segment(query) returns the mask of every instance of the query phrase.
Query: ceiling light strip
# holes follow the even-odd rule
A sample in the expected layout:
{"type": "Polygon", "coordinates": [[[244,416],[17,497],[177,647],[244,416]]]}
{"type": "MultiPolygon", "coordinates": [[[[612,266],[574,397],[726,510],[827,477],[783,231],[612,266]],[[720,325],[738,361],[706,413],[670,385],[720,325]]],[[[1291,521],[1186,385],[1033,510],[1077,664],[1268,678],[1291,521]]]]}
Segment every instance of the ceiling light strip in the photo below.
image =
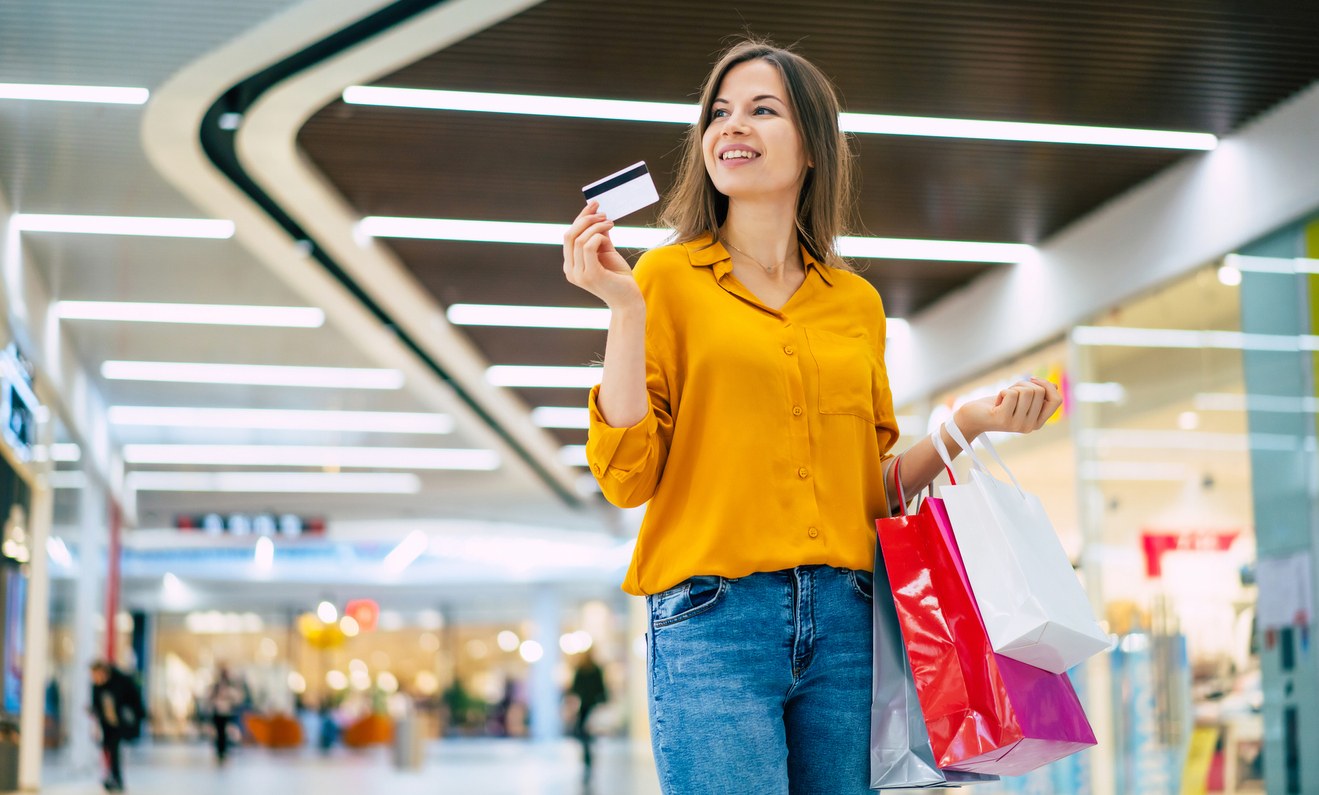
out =
{"type": "Polygon", "coordinates": [[[589,410],[584,407],[555,407],[543,406],[532,409],[532,420],[537,426],[545,428],[570,429],[589,429],[589,410]]]}
{"type": "Polygon", "coordinates": [[[325,315],[321,309],[312,307],[295,307],[170,303],[79,301],[58,301],[55,307],[57,315],[63,320],[83,320],[267,327],[290,328],[318,328],[324,325],[325,315]]]}
{"type": "Polygon", "coordinates": [[[200,445],[128,444],[123,447],[124,462],[135,465],[262,466],[291,467],[321,467],[491,471],[499,468],[500,460],[497,451],[472,448],[352,447],[278,445],[200,445]]]}
{"type": "Polygon", "coordinates": [[[37,214],[19,213],[14,215],[12,221],[14,228],[21,232],[65,233],[209,239],[231,239],[236,231],[234,221],[212,219],[85,215],[37,214]]]}
{"type": "Polygon", "coordinates": [[[195,473],[189,472],[131,472],[126,475],[126,488],[136,491],[266,493],[417,494],[421,489],[420,479],[412,473],[334,473],[234,472],[195,473]]]}
{"type": "MultiPolygon", "coordinates": [[[[884,115],[848,112],[839,114],[840,129],[851,133],[1154,148],[1193,150],[1211,150],[1217,147],[1217,136],[1203,133],[1043,123],[884,115]]],[[[687,104],[622,100],[387,87],[353,86],[344,89],[343,100],[349,104],[453,111],[683,124],[688,126],[697,120],[699,106],[687,104]]]]}
{"type": "Polygon", "coordinates": [[[1080,326],[1072,329],[1071,336],[1075,344],[1088,346],[1245,350],[1282,352],[1313,351],[1319,350],[1319,336],[1266,334],[1215,330],[1164,329],[1106,326],[1096,327],[1080,326]]]}
{"type": "Polygon", "coordinates": [[[486,372],[487,381],[494,386],[530,388],[588,388],[596,386],[601,380],[603,368],[597,367],[541,366],[507,365],[496,365],[488,368],[486,372]]]}
{"type": "Polygon", "coordinates": [[[212,428],[414,434],[447,434],[453,432],[454,420],[450,415],[431,413],[320,410],[235,409],[221,408],[147,406],[113,406],[107,411],[110,424],[121,426],[156,427],[212,428]]]}
{"type": "Polygon", "coordinates": [[[177,383],[193,383],[347,389],[396,390],[404,385],[404,376],[400,371],[388,369],[316,367],[167,362],[116,361],[103,362],[101,370],[102,376],[110,380],[122,380],[177,383]]]}
{"type": "MultiPolygon", "coordinates": [[[[377,216],[367,216],[358,225],[358,232],[369,237],[420,239],[562,246],[567,224],[377,216]]],[[[838,239],[840,253],[845,257],[863,258],[1012,263],[1033,259],[1037,253],[1035,247],[1024,244],[845,236],[838,239]]],[[[615,227],[610,234],[616,247],[632,249],[648,249],[664,244],[672,238],[671,230],[640,227],[615,227]]]]}
{"type": "Polygon", "coordinates": [[[149,100],[150,92],[147,88],[79,85],[0,83],[0,99],[136,105],[143,105],[149,100]]]}
{"type": "Polygon", "coordinates": [[[603,330],[609,328],[610,310],[606,308],[592,308],[469,304],[453,304],[446,311],[447,320],[456,325],[543,328],[589,329],[603,330]]]}

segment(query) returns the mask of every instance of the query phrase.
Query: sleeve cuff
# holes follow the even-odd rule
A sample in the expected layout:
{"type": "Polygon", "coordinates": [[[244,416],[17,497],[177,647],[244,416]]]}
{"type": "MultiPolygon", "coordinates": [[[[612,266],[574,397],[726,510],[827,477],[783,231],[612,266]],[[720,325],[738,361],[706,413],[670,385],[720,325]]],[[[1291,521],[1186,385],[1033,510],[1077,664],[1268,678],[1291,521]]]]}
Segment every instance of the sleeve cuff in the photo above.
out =
{"type": "Polygon", "coordinates": [[[590,423],[587,447],[587,458],[592,472],[597,478],[603,477],[607,470],[617,470],[624,475],[638,468],[647,460],[652,442],[658,431],[658,422],[652,409],[633,426],[621,428],[607,424],[600,411],[597,403],[600,386],[591,388],[588,400],[590,423]]]}

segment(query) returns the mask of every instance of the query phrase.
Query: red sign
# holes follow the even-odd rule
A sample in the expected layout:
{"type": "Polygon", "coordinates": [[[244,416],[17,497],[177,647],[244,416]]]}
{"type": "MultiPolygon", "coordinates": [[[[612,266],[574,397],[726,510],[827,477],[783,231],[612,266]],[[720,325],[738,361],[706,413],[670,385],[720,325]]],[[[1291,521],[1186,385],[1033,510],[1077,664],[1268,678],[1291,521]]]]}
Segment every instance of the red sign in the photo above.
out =
{"type": "Polygon", "coordinates": [[[1165,553],[1173,551],[1199,551],[1218,552],[1227,551],[1240,534],[1240,530],[1228,531],[1190,531],[1166,532],[1142,531],[1141,536],[1147,576],[1151,578],[1161,577],[1161,558],[1165,553]]]}
{"type": "Polygon", "coordinates": [[[354,599],[345,604],[344,615],[353,617],[362,632],[370,632],[376,630],[380,612],[379,606],[373,599],[354,599]]]}

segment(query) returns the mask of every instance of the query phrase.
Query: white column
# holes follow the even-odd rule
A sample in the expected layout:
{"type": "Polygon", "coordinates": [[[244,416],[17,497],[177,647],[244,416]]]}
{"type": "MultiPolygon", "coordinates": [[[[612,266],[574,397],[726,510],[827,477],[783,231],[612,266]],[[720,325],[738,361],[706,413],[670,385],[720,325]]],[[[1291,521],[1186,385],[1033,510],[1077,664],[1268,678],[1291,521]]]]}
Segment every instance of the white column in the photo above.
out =
{"type": "Polygon", "coordinates": [[[531,734],[533,739],[539,742],[555,740],[562,736],[562,692],[555,674],[561,660],[561,651],[559,646],[560,628],[560,603],[559,594],[553,586],[545,585],[537,589],[532,614],[534,624],[533,639],[539,643],[543,650],[543,656],[531,666],[530,686],[531,734]]]}
{"type": "Polygon", "coordinates": [[[92,740],[89,713],[91,684],[89,666],[98,655],[95,645],[95,631],[97,616],[103,597],[101,569],[106,530],[105,501],[104,491],[94,480],[89,471],[87,481],[81,492],[80,511],[80,527],[77,559],[78,563],[73,620],[74,651],[65,711],[70,742],[69,760],[76,771],[96,771],[98,762],[92,740]]]}
{"type": "Polygon", "coordinates": [[[28,531],[31,558],[28,573],[25,639],[21,701],[19,762],[19,788],[24,791],[37,791],[40,785],[44,740],[45,690],[48,676],[49,608],[49,574],[46,544],[52,519],[53,505],[51,489],[43,487],[33,488],[28,531]]]}

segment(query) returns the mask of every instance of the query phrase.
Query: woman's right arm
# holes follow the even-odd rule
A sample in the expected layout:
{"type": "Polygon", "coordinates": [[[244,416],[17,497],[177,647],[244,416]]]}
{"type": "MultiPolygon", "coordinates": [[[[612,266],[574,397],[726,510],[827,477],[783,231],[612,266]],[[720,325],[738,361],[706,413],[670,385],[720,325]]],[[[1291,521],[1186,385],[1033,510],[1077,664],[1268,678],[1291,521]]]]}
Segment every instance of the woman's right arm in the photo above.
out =
{"type": "Polygon", "coordinates": [[[590,423],[586,453],[589,465],[607,500],[620,507],[634,507],[649,500],[657,487],[667,459],[667,439],[672,430],[667,391],[667,380],[647,358],[647,308],[643,294],[626,261],[618,253],[607,235],[612,224],[596,211],[596,204],[589,203],[565,234],[564,272],[570,282],[594,294],[609,306],[611,313],[601,385],[589,397],[590,423]]]}
{"type": "Polygon", "coordinates": [[[598,204],[592,200],[581,212],[564,236],[564,271],[568,281],[600,298],[612,311],[606,344],[604,369],[598,401],[599,409],[609,426],[628,427],[637,424],[650,410],[646,381],[645,340],[646,305],[640,290],[625,259],[617,252],[607,234],[614,224],[596,211],[598,204]]]}

